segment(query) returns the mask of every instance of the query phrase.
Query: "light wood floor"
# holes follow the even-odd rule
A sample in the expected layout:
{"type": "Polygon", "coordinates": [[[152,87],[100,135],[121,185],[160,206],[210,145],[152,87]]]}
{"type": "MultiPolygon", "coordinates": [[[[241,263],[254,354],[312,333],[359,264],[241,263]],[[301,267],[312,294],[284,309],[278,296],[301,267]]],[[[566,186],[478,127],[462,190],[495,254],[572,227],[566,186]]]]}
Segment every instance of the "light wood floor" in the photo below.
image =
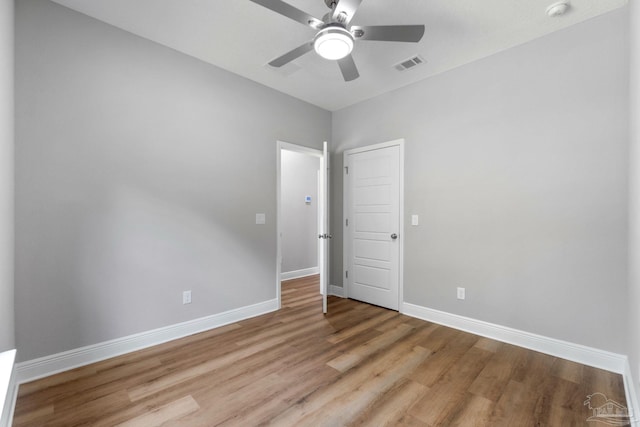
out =
{"type": "Polygon", "coordinates": [[[20,386],[14,422],[14,426],[157,426],[251,426],[265,424],[284,426],[400,425],[409,426],[543,426],[602,425],[585,421],[592,413],[583,403],[589,394],[599,392],[625,405],[622,377],[618,375],[405,316],[392,311],[346,299],[331,298],[327,317],[322,315],[317,276],[283,282],[282,290],[283,310],[70,371],[20,386]]]}

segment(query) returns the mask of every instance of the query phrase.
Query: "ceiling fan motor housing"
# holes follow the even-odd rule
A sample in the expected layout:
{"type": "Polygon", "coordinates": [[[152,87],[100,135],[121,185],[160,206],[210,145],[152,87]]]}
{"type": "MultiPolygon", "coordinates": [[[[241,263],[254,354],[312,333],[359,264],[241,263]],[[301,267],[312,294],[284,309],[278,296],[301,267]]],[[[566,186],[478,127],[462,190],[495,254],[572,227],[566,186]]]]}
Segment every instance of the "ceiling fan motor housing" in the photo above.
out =
{"type": "Polygon", "coordinates": [[[324,0],[325,3],[328,8],[333,9],[334,9],[337,4],[337,0],[324,0]]]}

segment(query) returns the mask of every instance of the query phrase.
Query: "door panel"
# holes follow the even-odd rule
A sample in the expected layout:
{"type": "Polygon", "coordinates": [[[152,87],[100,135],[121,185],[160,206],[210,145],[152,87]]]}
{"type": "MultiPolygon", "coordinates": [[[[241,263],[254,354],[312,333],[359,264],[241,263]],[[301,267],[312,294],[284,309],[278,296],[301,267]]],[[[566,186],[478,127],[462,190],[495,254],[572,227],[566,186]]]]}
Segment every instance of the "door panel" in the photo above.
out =
{"type": "Polygon", "coordinates": [[[397,310],[399,306],[399,263],[400,241],[391,237],[400,233],[400,147],[396,145],[383,148],[347,153],[345,160],[348,173],[346,177],[348,199],[347,216],[350,221],[348,228],[348,259],[347,270],[351,272],[347,282],[349,297],[374,304],[397,310]]]}
{"type": "Polygon", "coordinates": [[[362,259],[369,259],[373,261],[385,261],[391,258],[389,245],[383,242],[369,241],[365,242],[365,241],[360,240],[355,242],[355,252],[359,254],[362,259]]]}
{"type": "Polygon", "coordinates": [[[389,286],[391,282],[389,275],[389,268],[378,268],[366,266],[367,265],[356,265],[354,269],[354,282],[362,286],[366,286],[387,291],[391,289],[389,286]]]}

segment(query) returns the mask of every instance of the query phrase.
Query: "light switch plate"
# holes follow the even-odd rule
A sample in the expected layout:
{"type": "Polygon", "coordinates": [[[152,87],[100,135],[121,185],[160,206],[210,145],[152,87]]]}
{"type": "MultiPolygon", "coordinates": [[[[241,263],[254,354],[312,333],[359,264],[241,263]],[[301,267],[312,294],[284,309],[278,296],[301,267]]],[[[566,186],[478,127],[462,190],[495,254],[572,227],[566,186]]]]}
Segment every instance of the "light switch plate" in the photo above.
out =
{"type": "Polygon", "coordinates": [[[262,213],[256,213],[255,222],[260,225],[266,224],[266,214],[262,213]]]}
{"type": "Polygon", "coordinates": [[[192,297],[191,290],[186,290],[188,291],[183,291],[183,304],[191,304],[192,300],[192,297]]]}
{"type": "Polygon", "coordinates": [[[412,226],[416,226],[419,225],[419,216],[417,214],[413,214],[411,217],[411,224],[412,226]]]}

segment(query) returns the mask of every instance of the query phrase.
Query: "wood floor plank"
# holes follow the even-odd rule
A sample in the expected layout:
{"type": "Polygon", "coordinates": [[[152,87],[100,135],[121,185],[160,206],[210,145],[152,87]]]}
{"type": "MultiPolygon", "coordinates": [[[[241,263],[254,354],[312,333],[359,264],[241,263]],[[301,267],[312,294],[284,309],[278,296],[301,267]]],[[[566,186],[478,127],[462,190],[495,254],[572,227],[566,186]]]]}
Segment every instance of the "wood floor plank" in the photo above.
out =
{"type": "Polygon", "coordinates": [[[50,416],[54,414],[54,404],[46,404],[29,411],[23,411],[19,415],[17,412],[14,416],[14,424],[18,425],[23,424],[39,423],[43,424],[45,419],[49,418],[50,416]]]}
{"type": "Polygon", "coordinates": [[[119,427],[153,427],[166,425],[172,421],[175,421],[191,413],[198,411],[200,407],[194,399],[190,396],[186,396],[183,398],[150,411],[143,415],[116,425],[119,427]]]}
{"type": "MultiPolygon", "coordinates": [[[[475,395],[483,397],[495,402],[499,399],[514,373],[526,360],[526,350],[512,345],[503,344],[502,346],[496,347],[493,355],[485,367],[467,390],[475,395]]],[[[484,346],[475,346],[478,348],[487,348],[484,346]]]]}
{"type": "Polygon", "coordinates": [[[562,359],[556,359],[553,364],[551,368],[551,375],[553,375],[578,384],[582,384],[583,372],[583,365],[577,363],[562,359]]]}
{"type": "Polygon", "coordinates": [[[358,417],[352,421],[347,425],[354,426],[395,426],[401,424],[408,410],[420,397],[426,393],[427,387],[414,381],[405,378],[397,382],[395,386],[379,396],[377,399],[371,401],[368,408],[363,409],[358,417]]]}
{"type": "MultiPolygon", "coordinates": [[[[475,336],[446,328],[438,328],[430,336],[436,336],[433,348],[429,347],[432,353],[431,357],[423,362],[422,366],[413,375],[412,379],[425,385],[430,388],[445,375],[451,372],[452,366],[459,365],[458,361],[472,348],[477,340],[475,336]],[[443,334],[448,338],[441,344],[440,339],[443,338],[443,334]],[[442,334],[437,335],[440,331],[442,334]]],[[[484,352],[489,353],[484,350],[477,348],[477,352],[484,352]]]]}
{"type": "Polygon", "coordinates": [[[300,396],[305,394],[311,391],[316,390],[332,382],[338,375],[337,371],[323,365],[319,365],[312,369],[290,375],[285,374],[283,377],[286,381],[287,385],[278,395],[250,411],[241,411],[236,413],[219,425],[231,427],[240,426],[275,424],[271,421],[275,414],[279,414],[284,412],[299,400],[300,396]]]}
{"type": "Polygon", "coordinates": [[[491,415],[488,425],[506,427],[524,425],[528,425],[525,423],[530,423],[530,425],[539,425],[534,417],[534,409],[536,404],[537,398],[533,399],[527,391],[527,387],[522,383],[512,380],[506,385],[504,392],[497,402],[491,415]]]}
{"type": "Polygon", "coordinates": [[[364,365],[350,371],[325,388],[306,396],[303,401],[298,403],[273,420],[275,424],[286,425],[294,425],[298,423],[304,425],[339,425],[339,421],[346,422],[355,417],[360,409],[366,406],[366,402],[376,397],[378,393],[385,391],[406,374],[415,368],[430,353],[425,349],[418,346],[411,349],[405,348],[403,352],[394,353],[370,360],[364,365]]]}
{"type": "Polygon", "coordinates": [[[328,341],[335,344],[354,336],[363,331],[370,329],[375,329],[379,325],[384,323],[385,321],[398,315],[397,313],[390,311],[384,311],[366,320],[361,322],[356,326],[341,331],[334,334],[327,338],[328,341]]]}
{"type": "Polygon", "coordinates": [[[179,383],[198,377],[232,363],[258,353],[274,346],[285,342],[293,336],[300,334],[304,334],[314,329],[322,327],[324,325],[308,325],[302,328],[298,328],[253,344],[249,346],[241,347],[227,353],[223,356],[210,360],[199,365],[172,373],[156,380],[128,390],[131,400],[135,401],[159,392],[164,389],[172,387],[179,383]]]}
{"type": "Polygon", "coordinates": [[[328,365],[336,369],[341,372],[344,372],[351,368],[367,357],[391,345],[395,342],[409,334],[414,328],[405,324],[399,324],[399,325],[385,333],[355,348],[328,362],[328,365]]]}
{"type": "Polygon", "coordinates": [[[182,422],[186,425],[218,425],[232,418],[237,414],[245,411],[249,412],[277,397],[278,393],[287,386],[287,381],[277,373],[272,373],[249,384],[235,391],[224,394],[215,393],[215,405],[207,405],[203,403],[209,401],[209,395],[195,396],[198,401],[203,402],[201,411],[192,414],[183,418],[182,422]]]}
{"type": "Polygon", "coordinates": [[[65,372],[20,386],[13,426],[91,426],[98,427],[159,425],[189,427],[274,425],[279,426],[358,425],[365,426],[557,426],[584,425],[591,412],[583,404],[588,394],[599,392],[624,406],[624,383],[619,375],[416,319],[376,306],[337,297],[329,297],[329,313],[322,314],[317,275],[282,282],[282,310],[65,372]]]}
{"type": "Polygon", "coordinates": [[[473,427],[490,425],[489,422],[495,403],[492,401],[481,396],[475,395],[467,392],[464,397],[459,403],[459,407],[449,412],[448,416],[438,423],[442,425],[461,427],[473,427]]]}
{"type": "Polygon", "coordinates": [[[475,346],[484,350],[495,352],[504,344],[497,341],[488,338],[482,337],[476,342],[475,346]]]}
{"type": "Polygon", "coordinates": [[[447,425],[443,423],[449,419],[452,412],[460,411],[468,388],[482,370],[491,356],[491,352],[471,346],[458,361],[455,370],[450,369],[444,374],[440,375],[439,380],[433,384],[421,400],[411,407],[409,414],[431,425],[447,425]]]}

